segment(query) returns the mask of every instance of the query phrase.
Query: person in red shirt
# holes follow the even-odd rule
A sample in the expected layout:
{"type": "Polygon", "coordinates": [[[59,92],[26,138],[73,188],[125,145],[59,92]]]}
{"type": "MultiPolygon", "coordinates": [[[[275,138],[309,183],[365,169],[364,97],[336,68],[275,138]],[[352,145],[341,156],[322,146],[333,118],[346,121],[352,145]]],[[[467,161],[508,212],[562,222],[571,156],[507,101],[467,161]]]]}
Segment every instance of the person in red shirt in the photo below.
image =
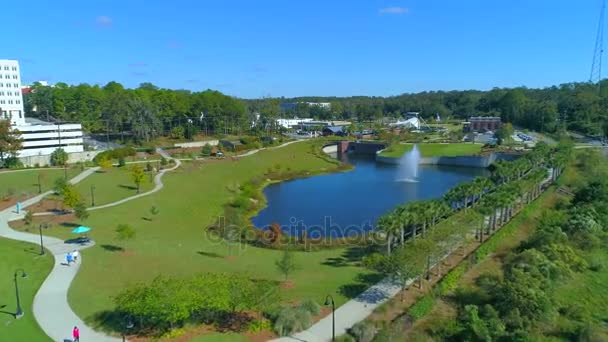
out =
{"type": "Polygon", "coordinates": [[[79,342],[79,339],[80,335],[78,327],[75,326],[73,329],[72,336],[73,334],[73,342],[79,342]]]}

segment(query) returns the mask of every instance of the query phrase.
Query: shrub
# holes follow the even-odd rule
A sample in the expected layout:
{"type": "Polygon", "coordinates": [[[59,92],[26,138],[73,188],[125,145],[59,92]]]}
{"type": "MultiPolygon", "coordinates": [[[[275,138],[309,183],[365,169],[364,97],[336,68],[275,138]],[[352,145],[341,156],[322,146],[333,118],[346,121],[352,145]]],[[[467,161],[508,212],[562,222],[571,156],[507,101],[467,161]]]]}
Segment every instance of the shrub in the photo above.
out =
{"type": "Polygon", "coordinates": [[[313,316],[315,316],[319,315],[321,311],[321,307],[318,303],[311,299],[305,299],[298,307],[308,312],[313,316]]]}
{"type": "Polygon", "coordinates": [[[25,224],[28,226],[33,222],[33,213],[31,211],[27,211],[25,214],[24,219],[23,219],[25,224]]]}
{"type": "Polygon", "coordinates": [[[120,167],[124,167],[126,165],[126,161],[125,161],[124,157],[119,157],[118,162],[118,166],[120,167]]]}
{"type": "Polygon", "coordinates": [[[255,320],[249,323],[248,328],[247,326],[247,331],[253,333],[257,333],[259,332],[272,330],[272,323],[267,319],[258,319],[260,320],[255,320]]]}
{"type": "Polygon", "coordinates": [[[371,342],[376,334],[376,328],[372,324],[368,322],[363,321],[354,325],[349,331],[350,334],[355,337],[356,342],[371,342]]]}
{"type": "Polygon", "coordinates": [[[207,157],[211,155],[212,151],[212,148],[210,144],[206,143],[202,148],[201,152],[202,156],[203,156],[207,157]]]}
{"type": "Polygon", "coordinates": [[[434,299],[431,294],[427,294],[421,298],[417,300],[417,301],[408,311],[409,316],[414,320],[418,320],[422,318],[428,314],[433,309],[434,303],[434,299]]]}
{"type": "Polygon", "coordinates": [[[56,194],[62,194],[65,189],[68,185],[68,183],[65,179],[64,177],[59,177],[61,178],[57,178],[54,182],[54,185],[53,189],[56,194]]]}
{"type": "Polygon", "coordinates": [[[5,158],[4,163],[4,167],[12,169],[17,169],[22,168],[24,167],[23,163],[16,157],[13,156],[5,158]]]}
{"type": "Polygon", "coordinates": [[[93,161],[97,162],[102,159],[106,159],[110,160],[115,159],[124,158],[135,155],[137,151],[134,149],[130,147],[122,147],[124,148],[119,148],[101,152],[101,153],[97,154],[93,160],[93,161]]]}
{"type": "Polygon", "coordinates": [[[279,314],[275,323],[274,324],[274,328],[275,332],[281,336],[287,336],[299,331],[306,329],[311,326],[312,320],[310,313],[304,310],[297,308],[284,308],[279,314]]]}
{"type": "Polygon", "coordinates": [[[115,231],[117,235],[116,236],[118,240],[127,240],[135,238],[136,234],[136,232],[130,225],[126,224],[119,224],[116,229],[115,231]]]}
{"type": "Polygon", "coordinates": [[[458,283],[464,274],[467,266],[465,262],[463,262],[453,269],[444,276],[439,285],[438,290],[439,294],[443,296],[448,294],[454,291],[458,287],[458,283]]]}
{"type": "Polygon", "coordinates": [[[56,166],[62,166],[67,164],[68,158],[68,154],[62,148],[58,148],[51,154],[50,159],[50,161],[51,165],[56,166]]]}

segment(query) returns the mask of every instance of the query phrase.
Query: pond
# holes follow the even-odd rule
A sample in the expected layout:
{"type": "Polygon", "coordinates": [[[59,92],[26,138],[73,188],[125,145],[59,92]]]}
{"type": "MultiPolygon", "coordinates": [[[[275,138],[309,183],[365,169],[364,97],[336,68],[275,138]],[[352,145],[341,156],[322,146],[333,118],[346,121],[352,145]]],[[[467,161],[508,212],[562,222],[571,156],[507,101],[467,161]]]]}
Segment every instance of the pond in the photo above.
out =
{"type": "Polygon", "coordinates": [[[348,162],[355,166],[353,171],[321,175],[273,184],[263,189],[268,205],[251,220],[255,226],[261,228],[276,223],[281,225],[284,232],[300,237],[305,229],[308,237],[332,237],[349,236],[371,230],[380,216],[401,204],[412,201],[438,198],[457,184],[488,173],[487,169],[439,166],[412,166],[411,156],[403,156],[402,165],[389,165],[376,162],[373,156],[362,156],[348,155],[348,162]]]}

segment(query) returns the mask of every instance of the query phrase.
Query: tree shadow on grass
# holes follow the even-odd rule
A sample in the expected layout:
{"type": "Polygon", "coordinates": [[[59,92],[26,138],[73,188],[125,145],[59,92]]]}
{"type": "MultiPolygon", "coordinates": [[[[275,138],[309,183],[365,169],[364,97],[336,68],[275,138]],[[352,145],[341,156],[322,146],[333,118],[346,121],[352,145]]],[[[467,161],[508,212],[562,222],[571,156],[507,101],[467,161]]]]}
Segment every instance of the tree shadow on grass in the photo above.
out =
{"type": "MultiPolygon", "coordinates": [[[[382,275],[377,273],[368,273],[366,274],[359,274],[356,279],[357,283],[346,284],[339,287],[338,292],[344,296],[350,299],[356,298],[371,287],[379,282],[383,279],[382,275]]],[[[364,302],[369,303],[373,303],[376,301],[380,300],[386,296],[386,293],[379,293],[383,291],[376,291],[373,293],[368,293],[363,300],[364,302]]]]}
{"type": "MultiPolygon", "coordinates": [[[[0,310],[0,314],[5,314],[15,317],[16,315],[16,313],[3,310],[0,310]]],[[[4,304],[2,305],[0,305],[0,309],[3,309],[8,305],[4,304]]]]}
{"type": "Polygon", "coordinates": [[[60,224],[62,227],[69,228],[75,228],[80,226],[80,224],[69,222],[63,222],[60,224]]]}
{"type": "Polygon", "coordinates": [[[223,256],[217,253],[210,252],[198,251],[196,253],[203,256],[214,258],[223,258],[223,256]]]}
{"type": "Polygon", "coordinates": [[[137,190],[137,187],[130,185],[128,185],[120,184],[119,187],[130,190],[137,190]]]}
{"type": "Polygon", "coordinates": [[[115,310],[107,310],[95,313],[93,316],[86,320],[86,324],[97,330],[100,330],[106,333],[110,333],[123,332],[125,329],[125,317],[128,317],[125,313],[115,310]]]}
{"type": "Polygon", "coordinates": [[[99,246],[106,251],[113,252],[121,252],[125,249],[119,246],[104,244],[99,246]]]}
{"type": "Polygon", "coordinates": [[[353,264],[360,262],[363,256],[364,256],[370,253],[367,247],[362,247],[356,246],[358,247],[353,247],[347,248],[345,252],[339,257],[334,257],[328,258],[321,264],[329,266],[337,267],[356,266],[353,264]]]}

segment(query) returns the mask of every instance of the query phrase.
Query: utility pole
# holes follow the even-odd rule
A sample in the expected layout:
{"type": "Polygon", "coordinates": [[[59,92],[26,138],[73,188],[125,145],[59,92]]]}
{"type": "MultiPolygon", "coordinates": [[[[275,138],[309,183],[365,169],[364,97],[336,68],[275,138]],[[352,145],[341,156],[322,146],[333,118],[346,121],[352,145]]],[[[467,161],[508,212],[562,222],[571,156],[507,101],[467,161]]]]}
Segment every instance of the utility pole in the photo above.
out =
{"type": "Polygon", "coordinates": [[[603,0],[601,5],[600,14],[597,31],[593,57],[589,82],[597,84],[598,92],[599,93],[601,89],[602,65],[603,50],[604,32],[605,19],[604,21],[605,14],[606,2],[607,1],[603,0]]]}

